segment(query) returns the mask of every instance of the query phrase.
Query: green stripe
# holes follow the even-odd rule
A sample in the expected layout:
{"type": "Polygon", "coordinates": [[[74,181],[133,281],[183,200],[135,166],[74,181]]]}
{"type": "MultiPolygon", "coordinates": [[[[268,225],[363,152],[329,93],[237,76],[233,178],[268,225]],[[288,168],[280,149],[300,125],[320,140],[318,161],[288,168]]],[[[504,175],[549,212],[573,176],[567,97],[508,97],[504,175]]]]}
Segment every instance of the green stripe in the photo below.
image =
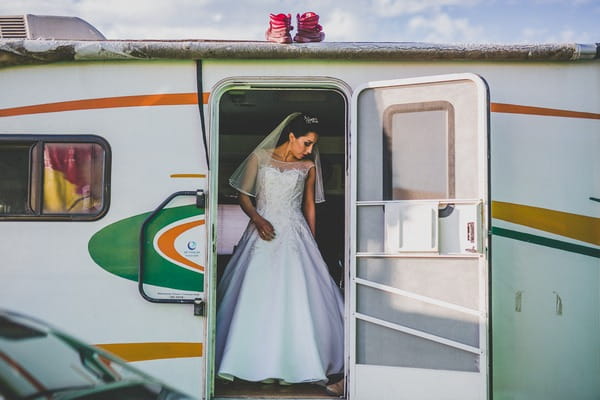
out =
{"type": "Polygon", "coordinates": [[[544,246],[558,249],[566,251],[585,255],[593,257],[600,258],[600,249],[593,248],[548,238],[502,228],[492,227],[491,233],[495,235],[544,246]]]}

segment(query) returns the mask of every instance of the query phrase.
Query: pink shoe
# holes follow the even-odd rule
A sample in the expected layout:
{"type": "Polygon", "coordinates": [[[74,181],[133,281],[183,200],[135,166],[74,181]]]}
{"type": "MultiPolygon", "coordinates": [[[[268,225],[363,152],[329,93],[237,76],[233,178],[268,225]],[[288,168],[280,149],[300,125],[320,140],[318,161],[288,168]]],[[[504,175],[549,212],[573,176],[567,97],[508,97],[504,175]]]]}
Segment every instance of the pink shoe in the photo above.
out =
{"type": "Polygon", "coordinates": [[[293,28],[291,25],[291,14],[286,14],[281,13],[279,14],[270,14],[270,18],[269,27],[265,34],[267,40],[278,43],[292,43],[292,38],[290,32],[293,28]]]}
{"type": "Polygon", "coordinates": [[[318,14],[311,12],[306,12],[301,15],[297,13],[297,23],[298,29],[297,33],[294,38],[294,41],[302,43],[313,42],[319,42],[324,40],[325,35],[322,31],[322,26],[318,24],[319,20],[318,14]]]}

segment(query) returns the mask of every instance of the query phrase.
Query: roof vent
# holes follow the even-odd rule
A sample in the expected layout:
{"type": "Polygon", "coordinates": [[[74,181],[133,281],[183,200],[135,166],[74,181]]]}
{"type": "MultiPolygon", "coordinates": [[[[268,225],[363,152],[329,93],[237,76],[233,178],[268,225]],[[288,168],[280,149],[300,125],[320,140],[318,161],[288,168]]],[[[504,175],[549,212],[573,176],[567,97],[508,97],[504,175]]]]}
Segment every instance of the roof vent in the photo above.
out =
{"type": "Polygon", "coordinates": [[[0,16],[0,39],[47,39],[70,40],[105,40],[104,35],[87,22],[82,19],[77,17],[57,16],[50,16],[26,14],[19,16],[0,16]]]}
{"type": "Polygon", "coordinates": [[[24,16],[0,16],[0,39],[23,39],[27,38],[27,31],[24,16]]]}

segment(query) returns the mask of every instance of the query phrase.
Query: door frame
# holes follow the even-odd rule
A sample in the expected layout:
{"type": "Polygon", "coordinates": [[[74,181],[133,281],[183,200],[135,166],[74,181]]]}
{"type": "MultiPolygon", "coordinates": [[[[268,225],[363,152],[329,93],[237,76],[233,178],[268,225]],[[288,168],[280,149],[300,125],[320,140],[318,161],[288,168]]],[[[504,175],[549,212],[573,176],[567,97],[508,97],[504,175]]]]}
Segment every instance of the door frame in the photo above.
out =
{"type": "Polygon", "coordinates": [[[309,89],[327,89],[339,92],[345,100],[345,166],[343,175],[345,184],[344,195],[344,215],[346,220],[344,236],[346,245],[344,251],[344,304],[345,313],[344,346],[344,376],[348,376],[349,368],[349,340],[348,329],[350,305],[348,300],[349,290],[350,224],[349,220],[351,184],[349,175],[350,167],[350,107],[352,96],[352,89],[347,83],[339,79],[325,76],[293,77],[280,76],[274,77],[250,76],[237,76],[226,78],[216,83],[211,89],[208,101],[208,115],[209,133],[208,137],[209,157],[208,189],[206,211],[206,227],[209,240],[207,252],[207,270],[205,278],[206,313],[206,325],[204,379],[204,395],[206,399],[214,399],[214,384],[215,380],[214,359],[216,328],[217,260],[217,246],[219,145],[220,135],[219,118],[220,112],[219,107],[220,99],[226,92],[236,89],[271,89],[276,90],[309,89]]]}

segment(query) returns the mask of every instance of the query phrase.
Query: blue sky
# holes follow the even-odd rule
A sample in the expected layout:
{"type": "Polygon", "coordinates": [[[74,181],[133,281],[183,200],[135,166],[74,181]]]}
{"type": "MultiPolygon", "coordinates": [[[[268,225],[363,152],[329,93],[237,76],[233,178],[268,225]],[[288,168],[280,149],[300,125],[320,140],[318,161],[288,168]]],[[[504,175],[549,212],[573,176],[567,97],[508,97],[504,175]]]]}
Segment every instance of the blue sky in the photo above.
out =
{"type": "Polygon", "coordinates": [[[405,41],[455,43],[545,43],[567,42],[588,43],[600,42],[600,0],[367,0],[127,0],[0,0],[0,15],[37,14],[79,16],[98,28],[108,39],[218,39],[263,40],[269,13],[285,12],[293,15],[306,11],[314,11],[320,14],[327,41],[405,41]]]}

